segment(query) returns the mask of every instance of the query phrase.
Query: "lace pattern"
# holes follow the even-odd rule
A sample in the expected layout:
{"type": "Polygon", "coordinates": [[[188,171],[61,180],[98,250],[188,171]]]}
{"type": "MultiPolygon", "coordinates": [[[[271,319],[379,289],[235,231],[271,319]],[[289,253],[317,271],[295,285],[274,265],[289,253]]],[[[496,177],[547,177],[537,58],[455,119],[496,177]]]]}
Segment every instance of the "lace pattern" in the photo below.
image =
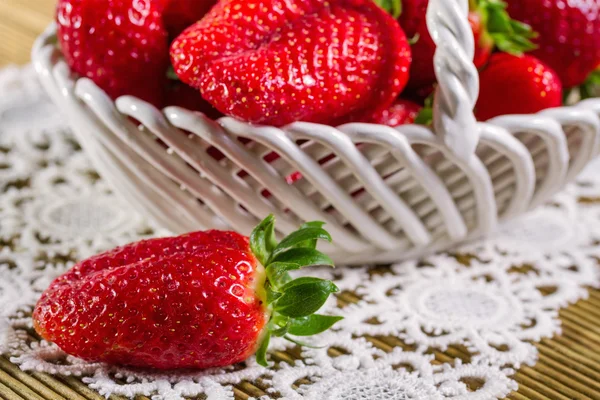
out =
{"type": "Polygon", "coordinates": [[[599,284],[600,230],[600,178],[596,176],[600,164],[590,167],[577,182],[546,205],[503,227],[494,237],[460,247],[453,252],[388,266],[371,266],[309,271],[334,280],[343,292],[326,304],[324,311],[345,316],[336,329],[315,339],[315,348],[299,348],[284,340],[275,340],[270,355],[274,368],[264,369],[251,359],[241,365],[205,371],[162,374],[88,363],[65,354],[54,345],[38,339],[31,327],[30,314],[37,298],[54,277],[65,271],[77,260],[116,245],[151,236],[168,234],[158,229],[111,193],[72,137],[63,118],[42,93],[30,68],[0,70],[0,269],[0,350],[22,369],[77,376],[102,395],[119,394],[130,398],[142,394],[157,400],[177,399],[204,394],[210,400],[234,398],[233,384],[251,382],[263,398],[364,400],[447,399],[487,400],[502,397],[518,387],[510,377],[522,364],[534,365],[538,354],[531,343],[561,332],[557,310],[586,296],[586,286],[599,284]],[[444,350],[455,358],[439,355],[444,350]]]}

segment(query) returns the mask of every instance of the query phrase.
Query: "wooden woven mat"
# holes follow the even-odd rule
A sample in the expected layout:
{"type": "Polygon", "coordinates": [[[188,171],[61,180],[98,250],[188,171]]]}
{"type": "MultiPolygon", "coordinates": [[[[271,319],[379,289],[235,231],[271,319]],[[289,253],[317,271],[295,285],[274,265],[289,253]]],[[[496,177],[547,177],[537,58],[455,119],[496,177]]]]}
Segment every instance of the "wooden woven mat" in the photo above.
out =
{"type": "Polygon", "coordinates": [[[0,0],[0,66],[11,64],[24,64],[28,62],[30,58],[30,50],[34,40],[45,28],[51,20],[54,13],[54,6],[57,0],[0,0]]]}
{"type": "MultiPolygon", "coordinates": [[[[590,290],[590,297],[560,311],[559,315],[562,321],[563,335],[550,339],[545,339],[535,345],[539,351],[539,360],[535,367],[522,367],[514,377],[519,384],[519,390],[509,395],[506,399],[517,400],[600,400],[600,290],[590,290]]],[[[100,400],[105,399],[91,390],[76,377],[59,377],[37,372],[24,372],[4,358],[0,356],[0,398],[8,400],[51,400],[58,399],[81,400],[100,400]]],[[[242,400],[266,395],[265,386],[255,382],[242,382],[234,387],[236,398],[242,400]]],[[[470,362],[467,350],[455,345],[444,352],[434,351],[436,364],[450,362],[459,358],[466,362],[470,362]]],[[[385,336],[383,337],[367,337],[376,347],[389,351],[395,347],[410,348],[395,337],[385,336]]],[[[300,356],[296,351],[273,353],[274,361],[293,363],[300,356]]],[[[343,293],[339,300],[344,303],[351,303],[359,300],[350,293],[343,293]]],[[[476,380],[466,382],[470,389],[475,390],[482,384],[476,380]]],[[[110,396],[114,400],[126,400],[119,396],[110,396]]],[[[136,400],[151,400],[144,396],[138,396],[136,400]]],[[[335,350],[330,350],[335,357],[335,350]]]]}
{"type": "MultiPolygon", "coordinates": [[[[522,367],[514,377],[519,384],[519,390],[507,397],[513,400],[600,400],[600,290],[590,290],[590,298],[560,311],[560,315],[563,325],[563,335],[550,339],[545,339],[537,344],[540,354],[539,361],[535,367],[522,367]]],[[[55,0],[0,0],[0,65],[28,63],[31,45],[36,37],[47,25],[52,17],[55,0]]],[[[105,399],[90,389],[78,379],[73,377],[56,377],[36,372],[26,373],[0,356],[0,398],[10,400],[53,400],[58,399],[81,400],[100,400],[105,399]]],[[[243,382],[233,388],[238,399],[265,395],[264,388],[249,382],[243,382]]],[[[458,358],[468,361],[468,353],[459,347],[453,347],[444,352],[435,352],[437,363],[448,362],[458,358]]],[[[373,337],[369,339],[377,346],[385,350],[406,345],[393,337],[373,337]]],[[[299,354],[276,353],[275,357],[280,361],[293,361],[299,354]]],[[[340,300],[346,302],[356,302],[356,298],[349,293],[344,293],[340,300]]],[[[468,385],[475,390],[480,382],[472,381],[468,385]]],[[[150,400],[141,395],[138,400],[150,400]]],[[[124,399],[112,395],[111,399],[124,399]]]]}

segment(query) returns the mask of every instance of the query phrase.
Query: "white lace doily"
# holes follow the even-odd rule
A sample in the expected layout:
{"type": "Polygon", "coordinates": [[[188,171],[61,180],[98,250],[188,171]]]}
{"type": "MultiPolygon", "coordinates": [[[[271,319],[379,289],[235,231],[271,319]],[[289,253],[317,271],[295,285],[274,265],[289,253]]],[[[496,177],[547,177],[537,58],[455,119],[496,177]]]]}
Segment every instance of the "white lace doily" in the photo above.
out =
{"type": "Polygon", "coordinates": [[[131,397],[141,394],[157,399],[176,399],[204,394],[209,400],[234,398],[233,384],[253,382],[270,394],[262,397],[353,400],[456,399],[488,400],[502,397],[518,387],[510,377],[521,364],[535,364],[537,354],[531,342],[560,333],[557,310],[587,295],[585,287],[599,284],[597,259],[600,255],[600,165],[590,167],[577,183],[555,197],[549,204],[504,227],[495,238],[458,248],[455,253],[432,256],[424,260],[385,266],[310,271],[334,279],[343,293],[325,306],[330,311],[345,317],[334,330],[314,340],[324,347],[299,349],[284,341],[275,341],[270,357],[275,368],[263,369],[252,359],[230,368],[185,373],[157,374],[87,363],[66,355],[53,345],[37,339],[31,330],[30,312],[42,290],[76,260],[108,248],[144,237],[163,234],[111,193],[68,132],[65,121],[43,94],[30,68],[0,70],[0,306],[0,351],[23,369],[57,374],[83,376],[83,381],[103,395],[117,394],[131,397]],[[452,350],[457,361],[443,364],[433,360],[440,351],[452,350]]]}

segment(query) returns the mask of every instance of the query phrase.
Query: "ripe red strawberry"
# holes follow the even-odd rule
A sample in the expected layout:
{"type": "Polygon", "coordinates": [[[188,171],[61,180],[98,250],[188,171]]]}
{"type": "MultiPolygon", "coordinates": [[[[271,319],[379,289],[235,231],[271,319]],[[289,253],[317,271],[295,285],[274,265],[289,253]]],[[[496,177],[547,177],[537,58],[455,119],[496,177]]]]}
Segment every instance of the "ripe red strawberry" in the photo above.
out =
{"type": "Polygon", "coordinates": [[[162,100],[162,87],[166,80],[164,74],[168,66],[168,48],[167,35],[162,26],[161,16],[155,2],[134,0],[59,0],[57,10],[58,36],[62,51],[70,68],[80,75],[90,78],[113,98],[126,94],[134,95],[154,104],[160,104],[162,100]]]}
{"type": "Polygon", "coordinates": [[[280,126],[298,120],[334,124],[346,121],[349,115],[362,118],[389,106],[405,86],[410,62],[410,48],[403,32],[394,19],[370,0],[262,0],[255,2],[240,0],[222,0],[199,22],[187,29],[172,43],[171,56],[176,73],[182,81],[200,90],[204,98],[223,113],[251,122],[280,126]]]}
{"type": "Polygon", "coordinates": [[[398,99],[392,106],[385,110],[377,112],[369,122],[386,125],[393,127],[401,125],[414,123],[418,116],[422,108],[421,106],[408,100],[402,99],[398,99]]]}
{"type": "Polygon", "coordinates": [[[54,342],[66,352],[89,361],[162,369],[219,367],[239,362],[257,352],[257,361],[266,366],[265,354],[271,334],[295,340],[287,335],[309,336],[326,330],[341,318],[314,314],[337,288],[329,281],[307,277],[292,279],[287,272],[309,264],[334,265],[329,258],[315,249],[317,239],[332,240],[319,222],[307,223],[277,244],[274,238],[274,217],[269,215],[253,232],[250,239],[234,232],[210,231],[192,233],[177,237],[147,240],[121,247],[80,262],[70,271],[55,280],[42,296],[33,313],[34,327],[43,338],[54,342]]]}
{"type": "Polygon", "coordinates": [[[181,24],[192,23],[200,18],[214,4],[212,0],[59,0],[57,8],[58,37],[62,51],[70,68],[80,75],[90,78],[113,98],[126,94],[135,96],[159,106],[164,102],[164,88],[167,83],[166,72],[169,65],[168,38],[168,28],[174,36],[184,28],[181,24]],[[185,18],[181,15],[185,11],[185,18]]]}
{"type": "Polygon", "coordinates": [[[567,89],[582,84],[586,79],[600,64],[600,0],[575,1],[521,0],[506,0],[509,6],[508,11],[511,17],[531,25],[533,29],[539,33],[539,37],[535,41],[539,47],[532,54],[553,68],[558,74],[567,89]]]}
{"type": "Polygon", "coordinates": [[[556,107],[562,105],[562,87],[559,77],[552,69],[534,57],[525,55],[521,57],[515,56],[505,53],[494,53],[485,69],[480,72],[480,94],[475,109],[476,117],[480,120],[486,120],[499,115],[512,114],[525,114],[534,113],[547,108],[556,107]]]}
{"type": "MultiPolygon", "coordinates": [[[[475,50],[474,63],[477,68],[481,68],[488,60],[495,45],[505,52],[517,53],[530,50],[534,47],[529,40],[533,35],[530,29],[524,25],[510,19],[504,9],[505,5],[501,0],[473,0],[469,18],[475,41],[475,50]]],[[[436,47],[428,31],[426,20],[426,11],[430,0],[403,0],[399,21],[407,36],[415,41],[412,47],[413,56],[408,87],[414,89],[431,86],[436,80],[433,65],[433,59],[436,47]]]]}

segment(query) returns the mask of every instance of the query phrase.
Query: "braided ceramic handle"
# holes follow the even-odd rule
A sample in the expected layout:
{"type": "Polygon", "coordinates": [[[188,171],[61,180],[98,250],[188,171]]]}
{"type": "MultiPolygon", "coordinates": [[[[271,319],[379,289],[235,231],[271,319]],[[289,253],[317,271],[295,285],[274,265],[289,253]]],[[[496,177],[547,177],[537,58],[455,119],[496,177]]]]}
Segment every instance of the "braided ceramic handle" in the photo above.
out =
{"type": "Polygon", "coordinates": [[[434,65],[438,83],[435,96],[433,125],[436,133],[446,146],[463,159],[468,159],[474,152],[479,140],[479,132],[473,111],[479,92],[479,79],[477,70],[473,64],[474,50],[474,37],[468,20],[469,4],[468,0],[430,0],[427,15],[428,28],[437,48],[434,60],[434,65]]]}

